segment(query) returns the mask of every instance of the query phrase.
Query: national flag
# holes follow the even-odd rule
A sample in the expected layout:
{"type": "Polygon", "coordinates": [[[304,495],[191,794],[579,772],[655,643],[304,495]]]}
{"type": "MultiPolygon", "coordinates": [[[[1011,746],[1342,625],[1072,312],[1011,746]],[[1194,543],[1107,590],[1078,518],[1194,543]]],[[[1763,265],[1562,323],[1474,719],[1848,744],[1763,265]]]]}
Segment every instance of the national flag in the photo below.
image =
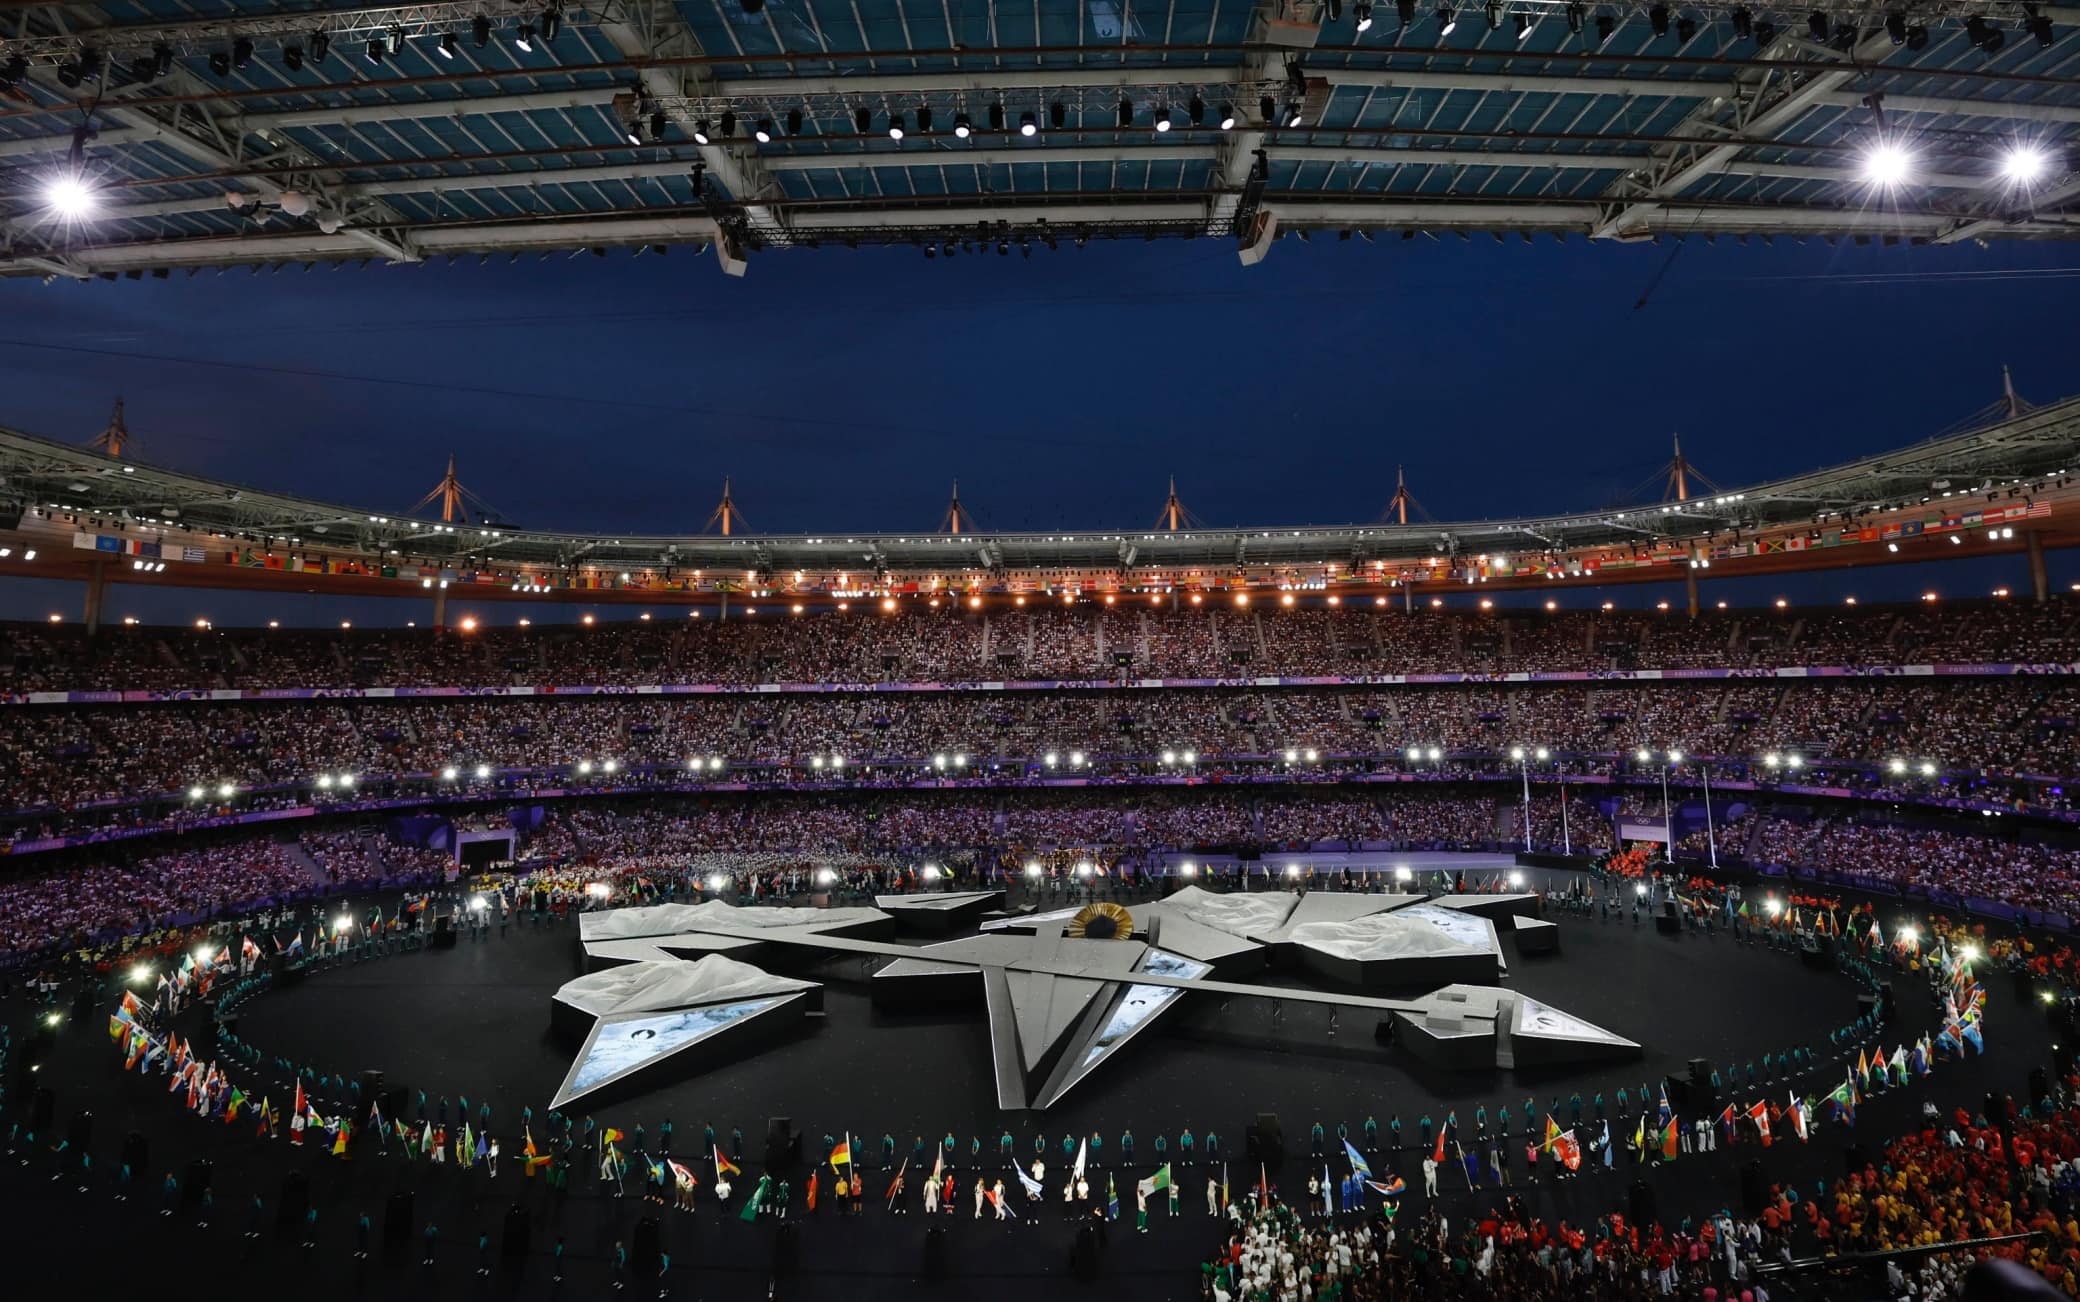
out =
{"type": "Polygon", "coordinates": [[[1326,1212],[1333,1217],[1337,1210],[1328,1164],[1325,1162],[1320,1185],[1326,1212]]]}
{"type": "Polygon", "coordinates": [[[1074,1164],[1072,1174],[1075,1179],[1080,1180],[1085,1176],[1088,1146],[1088,1139],[1080,1142],[1074,1164]]]}
{"type": "Polygon", "coordinates": [[[1580,1146],[1571,1129],[1563,1133],[1555,1142],[1554,1152],[1565,1168],[1571,1171],[1579,1168],[1581,1160],[1580,1146]]]}
{"type": "Polygon", "coordinates": [[[1385,1182],[1367,1180],[1365,1185],[1387,1198],[1397,1198],[1405,1193],[1407,1187],[1405,1180],[1391,1172],[1385,1182]]]}
{"type": "Polygon", "coordinates": [[[331,1151],[334,1156],[345,1156],[351,1132],[351,1124],[346,1118],[342,1117],[338,1121],[335,1139],[331,1151]]]}
{"type": "Polygon", "coordinates": [[[739,1214],[740,1219],[748,1223],[755,1222],[763,1204],[770,1182],[769,1177],[762,1177],[749,1196],[739,1214]]]}
{"type": "Polygon", "coordinates": [[[1808,1110],[1803,1099],[1795,1093],[1792,1093],[1787,1111],[1792,1119],[1794,1131],[1801,1142],[1808,1142],[1809,1134],[1809,1119],[1808,1110]]]}
{"type": "Polygon", "coordinates": [[[1853,1127],[1855,1123],[1855,1107],[1857,1100],[1853,1086],[1850,1082],[1846,1081],[1829,1094],[1828,1101],[1835,1105],[1836,1119],[1845,1124],[1853,1127]]]}
{"type": "Polygon", "coordinates": [[[144,1011],[142,1004],[130,990],[124,990],[120,1002],[121,1009],[126,1018],[133,1018],[142,1016],[144,1011]]]}
{"type": "Polygon", "coordinates": [[[1372,1174],[1369,1164],[1360,1152],[1346,1138],[1343,1142],[1348,1160],[1353,1172],[1363,1179],[1369,1180],[1372,1174]]]}
{"type": "Polygon", "coordinates": [[[1666,1084],[1665,1079],[1659,1087],[1658,1108],[1657,1120],[1660,1124],[1665,1125],[1671,1121],[1673,1115],[1671,1106],[1666,1091],[1666,1084]]]}
{"type": "Polygon", "coordinates": [[[1763,1146],[1768,1147],[1772,1140],[1767,1105],[1764,1101],[1759,1100],[1747,1110],[1747,1115],[1756,1123],[1763,1146]]]}
{"type": "Polygon", "coordinates": [[[1169,1188],[1171,1184],[1171,1169],[1167,1163],[1150,1176],[1137,1182],[1136,1189],[1138,1195],[1144,1198],[1149,1195],[1169,1188]]]}
{"type": "Polygon", "coordinates": [[[683,1189],[689,1189],[697,1187],[698,1181],[691,1169],[679,1163],[675,1160],[667,1158],[665,1164],[672,1174],[676,1187],[683,1189]]]}
{"type": "Polygon", "coordinates": [[[741,1169],[724,1154],[718,1145],[714,1152],[714,1161],[719,1179],[722,1175],[741,1175],[741,1169]]]}
{"type": "Polygon", "coordinates": [[[1014,1164],[1013,1169],[1020,1183],[1029,1197],[1038,1198],[1042,1196],[1044,1192],[1041,1182],[1033,1177],[1025,1170],[1014,1164]]]}
{"type": "Polygon", "coordinates": [[[1663,1126],[1660,1139],[1661,1154],[1664,1160],[1673,1160],[1678,1154],[1678,1122],[1672,1115],[1663,1126]]]}
{"type": "Polygon", "coordinates": [[[1646,1136],[1645,1115],[1642,1114],[1637,1124],[1633,1143],[1638,1160],[1644,1161],[1647,1153],[1646,1144],[1646,1136]]]}
{"type": "Polygon", "coordinates": [[[827,1161],[834,1169],[841,1165],[850,1164],[852,1159],[850,1151],[849,1134],[838,1142],[829,1155],[827,1161]]]}
{"type": "Polygon", "coordinates": [[[523,1175],[531,1179],[538,1169],[551,1163],[552,1158],[540,1154],[531,1135],[531,1128],[524,1128],[523,1132],[524,1138],[522,1154],[523,1175]]]}
{"type": "Polygon", "coordinates": [[[1544,1139],[1541,1148],[1550,1151],[1557,1142],[1563,1133],[1554,1118],[1549,1113],[1546,1119],[1544,1139]]]}
{"type": "Polygon", "coordinates": [[[224,1121],[228,1125],[235,1120],[239,1110],[248,1099],[235,1085],[229,1092],[229,1100],[224,1113],[224,1121]]]}
{"type": "Polygon", "coordinates": [[[624,1132],[619,1129],[609,1126],[602,1131],[601,1140],[602,1146],[613,1146],[625,1138],[624,1132]]]}
{"type": "Polygon", "coordinates": [[[108,1029],[111,1042],[120,1045],[124,1043],[128,1035],[130,1024],[129,1020],[119,1013],[110,1017],[108,1029]]]}
{"type": "Polygon", "coordinates": [[[1444,1126],[1439,1130],[1433,1156],[1435,1161],[1441,1165],[1446,1161],[1448,1145],[1456,1143],[1456,1111],[1448,1113],[1444,1126]]]}
{"type": "Polygon", "coordinates": [[[1115,1183],[1111,1174],[1108,1173],[1107,1208],[1108,1219],[1117,1220],[1119,1213],[1119,1206],[1115,1183]]]}

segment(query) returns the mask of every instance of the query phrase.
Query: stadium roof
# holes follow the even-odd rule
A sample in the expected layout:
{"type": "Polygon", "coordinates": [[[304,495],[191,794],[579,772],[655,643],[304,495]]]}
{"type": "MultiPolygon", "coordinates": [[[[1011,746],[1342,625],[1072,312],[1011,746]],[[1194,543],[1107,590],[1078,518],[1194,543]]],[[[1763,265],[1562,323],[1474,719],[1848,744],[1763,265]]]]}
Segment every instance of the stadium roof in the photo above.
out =
{"type": "Polygon", "coordinates": [[[1235,239],[1251,261],[1281,232],[1521,233],[1613,239],[1677,236],[1823,236],[1941,242],[2080,234],[2078,9],[1976,1],[1882,5],[1603,4],[1507,0],[1460,8],[1331,0],[1020,0],[965,9],[930,0],[639,0],[277,5],[247,0],[134,0],[82,6],[0,1],[0,274],[134,276],[204,266],[388,262],[590,248],[711,249],[737,274],[759,249],[908,242],[939,256],[1163,235],[1235,239]]]}
{"type": "MultiPolygon", "coordinates": [[[[41,547],[45,567],[85,563],[96,534],[205,546],[222,538],[210,560],[233,558],[239,548],[369,559],[378,565],[433,565],[531,583],[589,570],[611,583],[621,574],[743,576],[762,585],[798,572],[815,576],[826,591],[939,575],[951,587],[960,575],[1102,575],[1127,586],[1242,575],[1254,582],[1287,582],[1304,570],[1389,578],[1395,566],[1416,565],[1430,579],[1506,556],[1535,562],[1497,567],[1496,577],[1542,578],[1602,555],[1656,553],[1663,561],[1710,557],[1721,544],[1783,531],[1854,534],[1885,519],[1951,517],[1928,535],[2014,516],[2028,523],[2005,537],[2012,547],[2029,531],[2053,547],[2080,541],[2080,397],[1829,469],[1706,496],[1625,508],[1496,520],[1336,526],[1109,530],[1040,534],[936,531],[837,535],[615,536],[530,529],[499,521],[432,522],[293,497],[118,460],[85,448],[0,430],[0,523],[23,513],[15,546],[41,547]]],[[[1768,559],[1782,569],[1871,561],[1873,548],[1852,547],[1830,561],[1798,544],[1768,559]]],[[[223,581],[226,566],[177,565],[164,582],[223,581]]]]}

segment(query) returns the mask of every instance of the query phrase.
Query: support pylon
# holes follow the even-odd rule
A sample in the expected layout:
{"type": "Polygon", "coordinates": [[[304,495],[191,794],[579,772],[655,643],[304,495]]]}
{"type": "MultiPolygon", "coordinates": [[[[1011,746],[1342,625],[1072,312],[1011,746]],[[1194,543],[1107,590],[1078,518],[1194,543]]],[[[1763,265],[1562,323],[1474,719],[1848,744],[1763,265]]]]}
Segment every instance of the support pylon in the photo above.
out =
{"type": "Polygon", "coordinates": [[[1679,433],[1673,437],[1673,455],[1665,470],[1666,476],[1661,501],[1689,501],[1692,482],[1702,485],[1708,492],[1719,492],[1718,485],[1689,462],[1682,451],[1679,433]]]}
{"type": "Polygon", "coordinates": [[[703,527],[704,531],[719,528],[721,536],[731,536],[743,522],[733,499],[730,478],[726,476],[720,501],[703,527]]]}
{"type": "Polygon", "coordinates": [[[462,484],[458,477],[455,454],[451,453],[443,476],[436,486],[407,510],[406,515],[413,515],[438,501],[440,509],[439,519],[444,523],[469,522],[472,508],[480,521],[495,519],[499,514],[490,504],[462,484]]]}
{"type": "Polygon", "coordinates": [[[1200,522],[1183,504],[1178,494],[1173,474],[1169,480],[1167,497],[1157,522],[1158,527],[1173,532],[1190,527],[1200,527],[1200,522]]]}
{"type": "Polygon", "coordinates": [[[954,479],[947,509],[941,523],[941,532],[949,534],[960,534],[972,531],[978,527],[970,511],[964,505],[959,496],[958,480],[954,479]]]}
{"type": "Polygon", "coordinates": [[[122,459],[131,440],[124,416],[125,402],[120,395],[115,401],[108,425],[90,441],[89,447],[112,458],[122,459]]]}
{"type": "Polygon", "coordinates": [[[1411,508],[1420,517],[1428,519],[1427,513],[1416,500],[1406,485],[1404,469],[1397,464],[1396,475],[1396,489],[1389,501],[1385,515],[1391,517],[1396,524],[1408,524],[1411,508]]]}

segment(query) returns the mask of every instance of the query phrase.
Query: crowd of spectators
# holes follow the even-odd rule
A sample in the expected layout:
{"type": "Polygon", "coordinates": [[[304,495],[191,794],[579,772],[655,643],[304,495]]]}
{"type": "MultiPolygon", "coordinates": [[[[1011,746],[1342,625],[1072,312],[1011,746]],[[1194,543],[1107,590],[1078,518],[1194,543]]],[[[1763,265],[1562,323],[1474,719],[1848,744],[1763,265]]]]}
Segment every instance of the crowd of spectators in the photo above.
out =
{"type": "Polygon", "coordinates": [[[266,839],[243,839],[123,859],[99,859],[52,871],[21,873],[0,877],[0,962],[49,950],[85,936],[150,930],[174,921],[209,915],[310,889],[314,884],[308,872],[280,845],[266,839]]]}
{"type": "Polygon", "coordinates": [[[2074,662],[2080,655],[2075,609],[2069,601],[1920,604],[1913,608],[1706,610],[1693,620],[1679,612],[1404,610],[1367,601],[1338,606],[1139,603],[1130,598],[972,610],[950,595],[891,614],[865,602],[857,609],[796,612],[787,601],[739,601],[724,617],[714,608],[626,623],[436,633],[430,630],[248,630],[120,628],[89,640],[77,628],[38,626],[0,628],[0,693],[63,690],[586,684],[935,681],[1379,673],[1574,671],[1651,668],[1746,668],[1784,664],[2074,662]]]}

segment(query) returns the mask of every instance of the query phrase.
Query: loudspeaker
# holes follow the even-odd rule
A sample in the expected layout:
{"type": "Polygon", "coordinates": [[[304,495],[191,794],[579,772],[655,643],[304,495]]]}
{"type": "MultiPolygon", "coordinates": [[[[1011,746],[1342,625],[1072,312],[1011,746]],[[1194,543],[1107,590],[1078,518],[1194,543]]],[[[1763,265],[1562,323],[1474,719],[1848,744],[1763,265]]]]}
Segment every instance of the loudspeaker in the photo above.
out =
{"type": "MultiPolygon", "coordinates": [[[[1079,1228],[1071,1245],[1070,1264],[1075,1278],[1085,1284],[1095,1282],[1099,1273],[1099,1255],[1097,1233],[1090,1220],[1085,1220],[1079,1228]]],[[[927,1263],[932,1262],[931,1237],[942,1232],[935,1227],[927,1236],[927,1263]]],[[[940,1254],[941,1275],[926,1274],[928,1279],[943,1278],[943,1250],[940,1254]]]]}
{"type": "Polygon", "coordinates": [[[378,1103],[385,1091],[385,1082],[384,1073],[378,1069],[364,1069],[360,1075],[361,1092],[360,1101],[364,1107],[378,1103]]]}
{"type": "Polygon", "coordinates": [[[277,1230],[283,1233],[293,1233],[300,1229],[309,1211],[309,1182],[307,1174],[300,1170],[293,1170],[283,1178],[278,1205],[277,1230]]]}
{"type": "Polygon", "coordinates": [[[1671,935],[1680,934],[1680,921],[1675,912],[1674,904],[1665,904],[1662,911],[1654,916],[1655,925],[1658,932],[1671,935]]]}
{"type": "Polygon", "coordinates": [[[1642,1179],[1635,1178],[1628,1191],[1628,1209],[1633,1223],[1638,1226],[1649,1226],[1656,1223],[1655,1198],[1653,1189],[1642,1179]]]}
{"type": "Polygon", "coordinates": [[[213,1177],[213,1164],[207,1159],[197,1158],[190,1161],[186,1169],[186,1177],[183,1183],[183,1197],[185,1205],[192,1208],[200,1205],[203,1194],[211,1189],[213,1177]]]}
{"type": "Polygon", "coordinates": [[[1283,1165],[1285,1154],[1280,1124],[1275,1114],[1261,1112],[1246,1133],[1245,1152],[1247,1160],[1268,1169],[1277,1169],[1283,1165]]]}
{"type": "Polygon", "coordinates": [[[1742,1201],[1745,1213],[1750,1217],[1759,1216],[1768,1204],[1768,1194],[1760,1159],[1751,1159],[1741,1164],[1740,1173],[1742,1201]]]}
{"type": "Polygon", "coordinates": [[[1663,1082],[1663,1089],[1672,1107],[1676,1110],[1684,1112],[1692,1112],[1690,1082],[1682,1078],[1674,1076],[1666,1076],[1663,1082]]]}
{"type": "Polygon", "coordinates": [[[1893,987],[1891,981],[1879,981],[1878,986],[1876,1013],[1880,1024],[1889,1024],[1892,1020],[1896,1006],[1893,987]]]}
{"type": "Polygon", "coordinates": [[[93,1114],[91,1110],[83,1109],[74,1112],[68,1120],[66,1135],[67,1144],[75,1154],[83,1153],[91,1147],[93,1124],[93,1114]]]}
{"type": "Polygon", "coordinates": [[[1857,1016],[1862,1019],[1868,1019],[1865,1024],[1874,1027],[1877,1023],[1877,996],[1865,994],[1857,996],[1857,1016]]]}
{"type": "Polygon", "coordinates": [[[390,1194],[386,1202],[382,1232],[384,1243],[392,1247],[403,1247],[409,1244],[414,1231],[414,1194],[409,1190],[400,1190],[390,1194]]]}
{"type": "Polygon", "coordinates": [[[501,1245],[501,1256],[509,1262],[524,1259],[529,1250],[531,1235],[531,1222],[526,1206],[516,1202],[510,1205],[504,1217],[501,1245]]]}
{"type": "Polygon", "coordinates": [[[792,1132],[790,1117],[768,1117],[764,1163],[771,1172],[778,1172],[790,1169],[800,1161],[800,1138],[792,1132]]]}
{"type": "Polygon", "coordinates": [[[126,1135],[122,1147],[120,1162],[130,1168],[133,1179],[142,1180],[147,1173],[149,1162],[149,1147],[147,1138],[140,1132],[132,1130],[126,1135]]]}
{"type": "Polygon", "coordinates": [[[1688,1061],[1687,1067],[1690,1081],[1694,1085],[1707,1085],[1710,1079],[1711,1069],[1709,1060],[1701,1058],[1693,1058],[1688,1061]]]}
{"type": "Polygon", "coordinates": [[[661,1270],[661,1227],[655,1216],[644,1216],[635,1225],[631,1240],[630,1264],[632,1272],[638,1279],[654,1278],[661,1270]]]}
{"type": "Polygon", "coordinates": [[[32,1096],[30,1128],[32,1132],[47,1132],[52,1128],[55,1106],[55,1098],[53,1090],[49,1087],[39,1087],[32,1096]]]}
{"type": "Polygon", "coordinates": [[[431,947],[437,949],[455,948],[457,938],[452,915],[442,914],[435,919],[431,943],[431,947]]]}
{"type": "Polygon", "coordinates": [[[782,1222],[775,1234],[773,1244],[772,1276],[777,1279],[789,1278],[794,1274],[798,1256],[798,1238],[795,1224],[782,1222]]]}
{"type": "Polygon", "coordinates": [[[1384,1045],[1392,1045],[1394,1037],[1394,1023],[1392,1018],[1385,1018],[1377,1021],[1374,1033],[1375,1042],[1384,1045]]]}

